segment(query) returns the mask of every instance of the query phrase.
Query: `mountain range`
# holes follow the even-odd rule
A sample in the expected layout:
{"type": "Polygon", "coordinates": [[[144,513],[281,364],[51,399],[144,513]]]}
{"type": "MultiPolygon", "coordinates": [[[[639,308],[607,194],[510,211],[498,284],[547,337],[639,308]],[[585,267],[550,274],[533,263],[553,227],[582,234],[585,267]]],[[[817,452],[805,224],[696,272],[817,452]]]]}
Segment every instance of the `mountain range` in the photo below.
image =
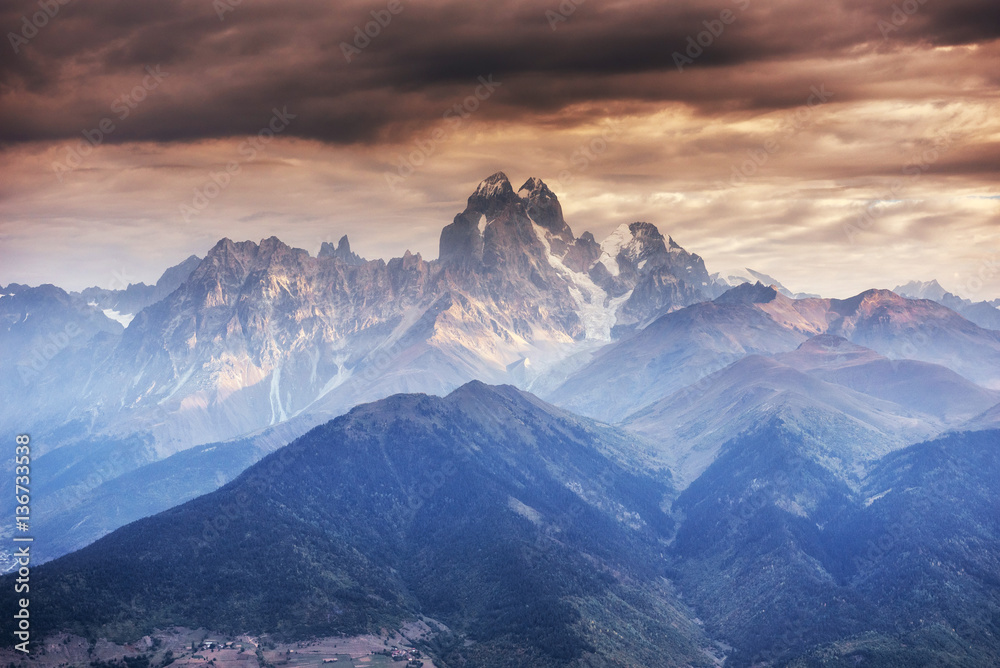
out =
{"type": "Polygon", "coordinates": [[[944,305],[960,314],[970,321],[982,327],[995,330],[1000,328],[1000,300],[974,302],[969,299],[963,298],[945,290],[936,280],[922,282],[918,281],[911,281],[904,285],[897,286],[893,291],[902,296],[915,299],[928,299],[944,305]]]}
{"type": "Polygon", "coordinates": [[[225,240],[167,270],[156,284],[67,292],[53,285],[0,287],[0,387],[11,400],[0,407],[4,430],[32,434],[33,534],[39,583],[37,632],[129,641],[175,625],[290,639],[368,633],[430,619],[440,628],[431,654],[447,666],[988,665],[1000,655],[996,547],[1000,489],[990,480],[1000,442],[1000,340],[988,303],[963,300],[929,283],[866,291],[845,300],[793,292],[757,270],[709,274],[704,261],[646,222],[623,223],[600,243],[588,232],[575,236],[553,191],[533,177],[516,190],[499,172],[482,181],[440,236],[438,258],[364,259],[344,237],[313,255],[272,237],[258,242],[225,240]],[[928,517],[927,530],[898,529],[915,514],[928,517]]]}
{"type": "Polygon", "coordinates": [[[33,604],[46,611],[36,622],[40,634],[66,631],[89,638],[131,641],[166,627],[206,627],[221,633],[267,634],[282,641],[373,632],[414,620],[433,621],[441,636],[431,646],[441,666],[716,666],[789,665],[850,665],[989,665],[1000,656],[1000,604],[996,473],[1000,431],[957,434],[905,448],[877,459],[863,485],[854,489],[823,463],[824,456],[776,417],[724,443],[714,461],[681,492],[667,469],[657,466],[655,447],[625,431],[568,413],[514,388],[471,382],[442,398],[403,394],[356,408],[271,454],[217,491],[127,526],[83,549],[32,570],[33,604]]]}

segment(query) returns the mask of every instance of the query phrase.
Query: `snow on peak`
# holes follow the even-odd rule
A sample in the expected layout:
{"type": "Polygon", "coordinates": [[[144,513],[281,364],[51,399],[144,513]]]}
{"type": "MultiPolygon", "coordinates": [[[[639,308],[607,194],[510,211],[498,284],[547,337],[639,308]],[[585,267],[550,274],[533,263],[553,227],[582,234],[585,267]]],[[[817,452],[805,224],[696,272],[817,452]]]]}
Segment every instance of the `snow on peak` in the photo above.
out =
{"type": "Polygon", "coordinates": [[[543,191],[548,189],[545,183],[540,179],[536,177],[530,177],[522,186],[517,193],[520,198],[525,199],[535,192],[543,191]]]}
{"type": "Polygon", "coordinates": [[[893,291],[898,294],[905,297],[917,299],[941,300],[948,292],[939,283],[935,278],[929,281],[911,281],[904,285],[897,286],[893,291]]]}
{"type": "Polygon", "coordinates": [[[627,257],[630,253],[631,248],[635,243],[635,239],[628,224],[621,224],[600,245],[602,252],[599,262],[605,265],[611,275],[616,276],[621,272],[617,262],[617,257],[624,251],[627,257]]]}
{"type": "MultiPolygon", "coordinates": [[[[618,276],[621,270],[619,261],[625,262],[627,266],[640,270],[648,264],[647,260],[663,256],[667,253],[685,254],[684,250],[671,239],[669,250],[663,236],[654,225],[644,222],[636,222],[629,224],[620,224],[601,244],[602,255],[599,260],[608,270],[611,275],[618,276]]],[[[659,261],[654,259],[654,264],[659,261]]]]}
{"type": "Polygon", "coordinates": [[[477,188],[474,195],[488,198],[502,195],[508,192],[513,192],[512,186],[504,172],[499,171],[482,181],[477,188]]]}

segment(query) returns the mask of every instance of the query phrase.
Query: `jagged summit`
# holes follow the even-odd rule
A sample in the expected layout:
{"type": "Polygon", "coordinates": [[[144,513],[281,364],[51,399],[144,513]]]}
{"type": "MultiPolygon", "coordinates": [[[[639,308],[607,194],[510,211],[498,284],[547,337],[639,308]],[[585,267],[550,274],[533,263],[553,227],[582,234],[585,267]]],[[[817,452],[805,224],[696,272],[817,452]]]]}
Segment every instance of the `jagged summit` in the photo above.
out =
{"type": "Polygon", "coordinates": [[[720,293],[743,283],[748,283],[752,284],[759,281],[766,285],[775,287],[780,294],[793,299],[819,298],[818,294],[799,292],[793,292],[787,288],[779,281],[771,275],[746,267],[744,268],[716,273],[710,277],[720,293]]]}
{"type": "Polygon", "coordinates": [[[1000,300],[975,302],[948,291],[936,280],[928,281],[911,281],[903,285],[896,286],[892,291],[902,296],[912,299],[925,299],[934,301],[957,312],[967,319],[985,329],[1000,330],[1000,300]]]}
{"type": "Polygon", "coordinates": [[[936,279],[928,281],[911,281],[903,285],[899,285],[894,288],[893,292],[905,297],[917,299],[928,299],[936,301],[940,301],[952,293],[944,289],[936,279]]]}
{"type": "Polygon", "coordinates": [[[551,190],[549,190],[546,184],[540,179],[536,177],[529,177],[518,191],[518,194],[524,197],[521,193],[529,194],[535,192],[546,191],[551,194],[551,190]]]}
{"type": "Polygon", "coordinates": [[[771,286],[766,286],[758,280],[755,284],[744,283],[729,290],[714,300],[716,302],[722,304],[765,304],[774,301],[777,297],[778,293],[775,287],[771,286]]]}
{"type": "Polygon", "coordinates": [[[522,207],[521,200],[514,191],[507,176],[502,172],[497,172],[481,182],[468,200],[465,214],[481,214],[489,221],[495,218],[511,205],[522,207]]]}
{"type": "Polygon", "coordinates": [[[524,203],[528,215],[534,223],[545,230],[550,236],[550,242],[553,242],[553,251],[562,254],[575,239],[573,232],[564,219],[562,209],[557,197],[542,180],[532,176],[522,185],[517,194],[524,203]]]}
{"type": "Polygon", "coordinates": [[[846,299],[831,299],[831,307],[835,312],[845,315],[853,314],[862,311],[869,312],[878,308],[890,305],[900,305],[905,303],[907,299],[887,289],[869,289],[853,297],[846,299]]]}
{"type": "Polygon", "coordinates": [[[640,270],[639,264],[655,256],[662,256],[667,250],[663,236],[654,225],[644,222],[636,222],[629,224],[622,224],[606,239],[601,243],[602,255],[601,260],[612,276],[618,276],[622,271],[633,272],[640,270]]]}
{"type": "Polygon", "coordinates": [[[318,255],[319,258],[332,258],[337,259],[351,266],[358,266],[364,264],[366,260],[353,252],[350,247],[350,243],[347,235],[343,235],[336,246],[328,242],[323,242],[318,255]]]}
{"type": "Polygon", "coordinates": [[[492,197],[499,196],[505,196],[509,193],[513,193],[513,189],[507,176],[504,172],[498,171],[481,182],[472,196],[492,197]]]}

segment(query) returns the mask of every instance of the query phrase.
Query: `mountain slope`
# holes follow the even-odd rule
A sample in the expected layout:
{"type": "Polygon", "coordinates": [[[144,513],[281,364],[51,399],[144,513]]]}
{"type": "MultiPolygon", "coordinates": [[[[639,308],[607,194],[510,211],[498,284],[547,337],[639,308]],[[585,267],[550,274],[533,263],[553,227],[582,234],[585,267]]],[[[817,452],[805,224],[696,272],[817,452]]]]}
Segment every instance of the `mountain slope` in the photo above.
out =
{"type": "Polygon", "coordinates": [[[200,264],[202,258],[192,255],[179,264],[166,269],[154,286],[143,283],[129,284],[124,289],[112,290],[93,287],[85,289],[79,293],[82,298],[103,310],[105,314],[118,320],[126,327],[134,314],[166,297],[180,286],[200,264]]]}
{"type": "MultiPolygon", "coordinates": [[[[77,408],[80,402],[79,389],[87,385],[94,371],[113,349],[122,333],[122,326],[82,299],[50,284],[34,288],[21,286],[0,298],[0,391],[7,400],[0,404],[0,425],[6,433],[23,433],[36,424],[43,424],[50,432],[54,426],[62,427],[64,434],[86,429],[89,416],[77,408]]],[[[43,452],[56,444],[40,444],[43,452]]]]}
{"type": "Polygon", "coordinates": [[[868,349],[833,335],[820,335],[808,340],[795,351],[775,356],[780,362],[817,377],[934,417],[944,424],[953,425],[967,420],[999,402],[1000,393],[986,389],[972,383],[944,366],[906,359],[890,360],[868,349]]]}
{"type": "Polygon", "coordinates": [[[985,329],[1000,330],[1000,308],[995,304],[986,301],[974,302],[968,299],[964,299],[946,290],[935,280],[924,282],[914,281],[895,287],[892,291],[902,296],[913,299],[925,299],[932,300],[957,312],[970,321],[985,329]]]}
{"type": "Polygon", "coordinates": [[[756,295],[753,299],[756,306],[789,329],[816,334],[833,334],[873,350],[891,359],[911,359],[945,366],[977,384],[993,389],[1000,389],[1000,332],[979,327],[948,308],[932,301],[907,299],[887,290],[869,290],[849,299],[811,299],[791,300],[777,293],[756,295]]]}
{"type": "Polygon", "coordinates": [[[442,620],[473,642],[442,658],[472,666],[517,665],[522,666],[591,665],[713,665],[700,648],[707,642],[662,579],[660,554],[674,524],[661,508],[673,496],[669,478],[640,473],[634,463],[642,454],[627,434],[574,417],[511,388],[470,383],[444,398],[405,394],[357,408],[268,457],[218,491],[122,529],[87,548],[33,570],[32,605],[48,612],[36,622],[42,635],[60,628],[121,638],[141,636],[152,627],[180,624],[232,631],[268,632],[289,638],[368,631],[426,614],[442,620]]]}
{"type": "Polygon", "coordinates": [[[950,435],[888,455],[867,481],[864,504],[830,525],[826,541],[840,553],[838,579],[879,607],[868,628],[879,633],[830,644],[795,665],[806,665],[822,656],[827,665],[857,665],[859,658],[867,665],[929,665],[986,666],[1000,663],[1000,513],[1000,430],[950,435]]]}
{"type": "Polygon", "coordinates": [[[714,460],[725,442],[760,425],[780,418],[785,429],[800,437],[799,453],[812,458],[852,485],[858,485],[868,466],[888,452],[937,434],[942,429],[932,419],[885,400],[879,400],[801,372],[773,359],[751,355],[627,417],[621,425],[657,444],[662,461],[678,476],[678,485],[685,485],[697,478],[714,460]]]}
{"type": "Polygon", "coordinates": [[[858,496],[811,458],[800,455],[800,440],[776,421],[726,444],[720,457],[673,504],[683,519],[673,548],[674,574],[687,599],[706,622],[706,628],[735,646],[725,665],[738,667],[766,665],[817,666],[994,666],[1000,658],[1000,568],[996,557],[1000,535],[1000,488],[996,483],[1000,452],[1000,431],[950,435],[889,454],[875,467],[858,496]]]}
{"type": "Polygon", "coordinates": [[[804,334],[786,329],[753,306],[717,300],[700,303],[663,316],[639,332],[601,350],[594,360],[571,376],[555,390],[545,395],[552,402],[596,419],[615,422],[656,401],[749,354],[768,354],[792,350],[808,337],[804,334]]]}
{"type": "Polygon", "coordinates": [[[87,377],[66,387],[74,399],[66,418],[19,425],[42,438],[70,419],[87,424],[84,436],[124,437],[135,434],[150,435],[161,457],[196,444],[232,439],[307,412],[331,418],[354,405],[400,392],[446,392],[472,379],[530,385],[567,358],[592,351],[612,339],[612,332],[706,297],[707,277],[702,260],[667,240],[648,222],[624,226],[600,247],[588,233],[575,239],[556,197],[541,180],[532,177],[516,194],[502,171],[486,178],[469,198],[465,210],[441,231],[440,259],[430,262],[409,253],[398,259],[366,261],[352,251],[346,236],[335,246],[325,243],[316,258],[273,237],[257,243],[222,240],[201,260],[193,256],[165,273],[156,286],[129,286],[144,295],[133,299],[124,291],[87,292],[86,297],[116,317],[135,314],[122,338],[82,365],[87,377]]]}
{"type": "MultiPolygon", "coordinates": [[[[266,455],[286,444],[306,428],[307,422],[299,418],[232,441],[196,446],[152,463],[122,461],[132,448],[119,444],[109,455],[90,443],[57,450],[36,462],[37,470],[61,468],[65,471],[40,488],[32,509],[32,534],[35,539],[32,562],[40,564],[82,548],[120,527],[142,518],[156,514],[219,488],[266,455]],[[76,480],[92,459],[98,461],[82,481],[76,480]],[[78,463],[65,457],[71,452],[85,460],[78,463]],[[110,459],[119,463],[119,467],[111,469],[106,462],[110,459]]],[[[0,550],[0,562],[6,568],[13,565],[12,551],[0,550]]]]}

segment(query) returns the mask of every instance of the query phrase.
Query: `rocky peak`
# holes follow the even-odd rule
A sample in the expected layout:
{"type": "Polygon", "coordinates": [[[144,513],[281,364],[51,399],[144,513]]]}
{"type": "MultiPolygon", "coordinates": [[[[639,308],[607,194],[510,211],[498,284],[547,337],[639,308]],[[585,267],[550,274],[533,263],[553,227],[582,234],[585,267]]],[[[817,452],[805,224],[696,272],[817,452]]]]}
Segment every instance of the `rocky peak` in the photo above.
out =
{"type": "Polygon", "coordinates": [[[205,259],[193,273],[192,278],[197,279],[205,276],[219,274],[222,270],[242,278],[245,274],[246,270],[258,253],[259,247],[251,241],[235,242],[228,238],[224,238],[219,241],[208,252],[205,259]]]}
{"type": "Polygon", "coordinates": [[[469,197],[467,206],[466,213],[478,213],[486,216],[487,222],[491,221],[511,205],[522,207],[521,200],[514,191],[506,175],[502,172],[497,172],[481,182],[473,194],[469,197]]]}
{"type": "Polygon", "coordinates": [[[503,171],[498,171],[485,179],[479,184],[473,195],[486,198],[499,197],[504,197],[514,192],[507,176],[503,171]]]}
{"type": "Polygon", "coordinates": [[[870,289],[848,299],[831,299],[831,310],[846,317],[857,315],[863,313],[870,313],[877,309],[889,306],[906,304],[908,300],[892,291],[884,289],[870,289]]]}
{"type": "Polygon", "coordinates": [[[567,246],[574,242],[574,235],[563,217],[561,206],[556,196],[543,181],[535,177],[531,177],[522,185],[517,194],[524,204],[528,215],[534,223],[548,232],[550,240],[555,241],[552,249],[554,253],[561,256],[565,251],[567,246]]]}
{"type": "MultiPolygon", "coordinates": [[[[635,222],[627,226],[637,245],[641,248],[643,252],[653,252],[666,250],[664,238],[655,225],[644,222],[635,222]]],[[[671,245],[678,248],[681,248],[675,244],[671,238],[671,245]]]]}
{"type": "Polygon", "coordinates": [[[643,222],[636,222],[631,224],[622,224],[601,243],[602,261],[612,275],[617,276],[621,271],[634,272],[639,270],[639,265],[654,256],[662,256],[666,254],[666,247],[663,236],[654,225],[643,222]]]}
{"type": "Polygon", "coordinates": [[[442,229],[439,244],[439,259],[445,266],[461,266],[473,268],[478,266],[482,263],[484,241],[479,226],[479,221],[483,218],[483,214],[472,211],[467,211],[456,216],[453,223],[442,229]]]}
{"type": "Polygon", "coordinates": [[[762,304],[774,301],[777,296],[777,290],[773,287],[763,285],[759,280],[756,284],[744,283],[729,290],[719,297],[714,300],[717,304],[762,304]]]}
{"type": "Polygon", "coordinates": [[[241,288],[251,275],[256,275],[255,281],[267,276],[290,275],[301,270],[304,262],[308,261],[310,255],[304,250],[290,247],[274,236],[263,240],[258,244],[251,241],[235,242],[227,238],[220,240],[207,254],[204,260],[198,265],[184,284],[189,286],[185,293],[194,297],[195,301],[205,306],[215,306],[227,304],[238,297],[241,288]]]}
{"type": "MultiPolygon", "coordinates": [[[[294,252],[294,250],[274,235],[261,241],[256,247],[258,264],[262,261],[268,265],[279,264],[283,263],[287,254],[294,252]]],[[[252,242],[249,242],[253,246],[252,242]]]]}
{"type": "Polygon", "coordinates": [[[543,271],[549,270],[544,247],[533,227],[524,203],[513,190],[507,176],[502,172],[497,172],[481,182],[469,199],[466,210],[457,216],[452,224],[442,230],[438,257],[446,266],[487,267],[505,266],[512,271],[524,270],[526,265],[544,264],[543,271]]]}
{"type": "Polygon", "coordinates": [[[928,299],[936,301],[940,301],[947,296],[951,294],[941,286],[937,280],[933,280],[924,282],[916,281],[911,281],[904,285],[896,286],[892,291],[904,297],[916,299],[928,299]]]}
{"type": "Polygon", "coordinates": [[[319,258],[330,258],[338,260],[350,266],[358,266],[365,264],[366,260],[353,252],[350,247],[350,243],[347,235],[343,235],[336,246],[328,242],[323,242],[318,255],[319,258]]]}
{"type": "Polygon", "coordinates": [[[568,249],[562,260],[565,265],[575,271],[586,274],[593,268],[604,266],[597,262],[601,255],[601,248],[591,232],[587,231],[582,234],[568,249]]]}

